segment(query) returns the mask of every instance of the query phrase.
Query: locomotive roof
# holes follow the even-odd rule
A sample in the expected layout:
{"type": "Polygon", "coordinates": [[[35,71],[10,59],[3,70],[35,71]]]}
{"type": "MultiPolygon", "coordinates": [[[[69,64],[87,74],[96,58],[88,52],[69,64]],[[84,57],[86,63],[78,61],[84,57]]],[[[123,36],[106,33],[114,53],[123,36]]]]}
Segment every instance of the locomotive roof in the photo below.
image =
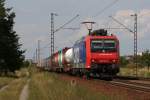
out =
{"type": "Polygon", "coordinates": [[[78,40],[75,42],[74,46],[80,44],[82,42],[86,41],[86,39],[113,39],[118,41],[118,38],[113,34],[109,34],[108,35],[107,30],[101,29],[97,30],[94,30],[93,33],[92,31],[90,35],[87,35],[82,37],[78,40]]]}
{"type": "Polygon", "coordinates": [[[115,35],[111,34],[112,35],[101,35],[103,36],[99,35],[90,35],[84,36],[75,42],[75,44],[77,44],[83,41],[85,41],[86,38],[97,39],[95,38],[100,39],[100,38],[103,39],[116,39],[117,41],[117,37],[115,35]]]}
{"type": "Polygon", "coordinates": [[[95,30],[89,34],[92,36],[107,36],[108,34],[107,30],[103,29],[98,29],[100,30],[95,30]]]}

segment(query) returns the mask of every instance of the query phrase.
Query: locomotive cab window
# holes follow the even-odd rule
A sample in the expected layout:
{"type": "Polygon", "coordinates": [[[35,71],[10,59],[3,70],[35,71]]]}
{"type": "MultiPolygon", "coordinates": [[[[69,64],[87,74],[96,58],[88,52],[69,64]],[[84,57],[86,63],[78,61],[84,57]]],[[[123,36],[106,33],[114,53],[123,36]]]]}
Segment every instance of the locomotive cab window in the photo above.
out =
{"type": "Polygon", "coordinates": [[[102,40],[98,39],[96,40],[91,40],[91,52],[116,52],[116,41],[114,40],[102,40]]]}
{"type": "Polygon", "coordinates": [[[103,49],[103,40],[91,40],[91,51],[93,52],[102,51],[103,49]]]}
{"type": "Polygon", "coordinates": [[[113,40],[104,40],[104,46],[103,46],[106,51],[115,51],[116,49],[116,42],[113,40]]]}

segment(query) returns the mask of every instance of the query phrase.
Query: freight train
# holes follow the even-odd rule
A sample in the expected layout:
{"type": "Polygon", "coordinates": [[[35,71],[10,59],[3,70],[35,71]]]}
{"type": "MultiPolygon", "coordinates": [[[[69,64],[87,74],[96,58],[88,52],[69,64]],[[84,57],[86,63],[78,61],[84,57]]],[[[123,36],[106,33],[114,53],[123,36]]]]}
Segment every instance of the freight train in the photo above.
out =
{"type": "Polygon", "coordinates": [[[73,75],[85,76],[88,77],[92,76],[103,77],[107,76],[111,77],[119,72],[119,41],[116,36],[112,34],[110,35],[108,35],[107,30],[102,29],[91,32],[91,34],[81,38],[80,40],[76,41],[74,45],[71,48],[67,47],[54,53],[52,56],[44,60],[43,61],[42,66],[48,70],[52,71],[69,73],[73,75]]]}

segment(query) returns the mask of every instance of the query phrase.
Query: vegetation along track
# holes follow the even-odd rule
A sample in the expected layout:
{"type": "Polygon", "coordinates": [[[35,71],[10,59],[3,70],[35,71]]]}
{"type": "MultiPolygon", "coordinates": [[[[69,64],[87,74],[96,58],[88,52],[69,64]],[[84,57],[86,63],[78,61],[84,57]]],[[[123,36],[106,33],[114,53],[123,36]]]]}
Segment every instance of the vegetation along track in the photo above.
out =
{"type": "Polygon", "coordinates": [[[96,79],[92,79],[88,80],[82,79],[78,77],[71,76],[62,74],[60,74],[61,79],[69,81],[75,80],[76,84],[79,84],[87,87],[93,90],[98,92],[98,91],[108,95],[121,95],[127,97],[126,99],[129,100],[150,100],[150,82],[148,81],[144,82],[146,81],[141,80],[129,79],[130,80],[124,79],[115,79],[112,81],[108,81],[96,79]]]}

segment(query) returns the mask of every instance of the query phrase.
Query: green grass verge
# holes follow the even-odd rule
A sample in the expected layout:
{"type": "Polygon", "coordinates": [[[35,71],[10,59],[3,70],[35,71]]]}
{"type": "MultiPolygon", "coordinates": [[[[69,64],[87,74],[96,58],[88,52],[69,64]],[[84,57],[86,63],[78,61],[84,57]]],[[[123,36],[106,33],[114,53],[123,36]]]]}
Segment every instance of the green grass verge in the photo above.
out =
{"type": "Polygon", "coordinates": [[[52,73],[48,72],[38,72],[40,73],[33,74],[31,78],[31,80],[29,84],[29,100],[122,100],[124,99],[119,96],[114,95],[109,97],[110,96],[107,96],[102,93],[97,92],[93,92],[88,88],[83,86],[77,85],[71,85],[70,82],[60,80],[57,74],[52,73]]]}
{"type": "Polygon", "coordinates": [[[26,79],[24,78],[21,78],[13,80],[13,83],[12,81],[4,91],[0,92],[0,100],[19,100],[19,97],[22,90],[26,82],[26,79]]]}
{"type": "Polygon", "coordinates": [[[10,73],[12,74],[11,75],[5,76],[0,76],[0,88],[2,88],[4,86],[10,84],[8,83],[12,83],[10,82],[16,79],[22,78],[29,77],[29,73],[27,68],[23,68],[21,69],[20,70],[15,72],[15,74],[10,73]]]}
{"type": "MultiPolygon", "coordinates": [[[[119,75],[128,76],[135,76],[135,68],[127,67],[122,67],[124,68],[120,68],[120,72],[119,75]]],[[[139,68],[138,66],[137,72],[139,77],[141,77],[150,78],[150,69],[149,71],[146,67],[142,68],[139,68]]]]}
{"type": "Polygon", "coordinates": [[[8,77],[0,77],[0,88],[1,88],[6,85],[9,84],[13,79],[14,81],[14,78],[8,77]]]}

